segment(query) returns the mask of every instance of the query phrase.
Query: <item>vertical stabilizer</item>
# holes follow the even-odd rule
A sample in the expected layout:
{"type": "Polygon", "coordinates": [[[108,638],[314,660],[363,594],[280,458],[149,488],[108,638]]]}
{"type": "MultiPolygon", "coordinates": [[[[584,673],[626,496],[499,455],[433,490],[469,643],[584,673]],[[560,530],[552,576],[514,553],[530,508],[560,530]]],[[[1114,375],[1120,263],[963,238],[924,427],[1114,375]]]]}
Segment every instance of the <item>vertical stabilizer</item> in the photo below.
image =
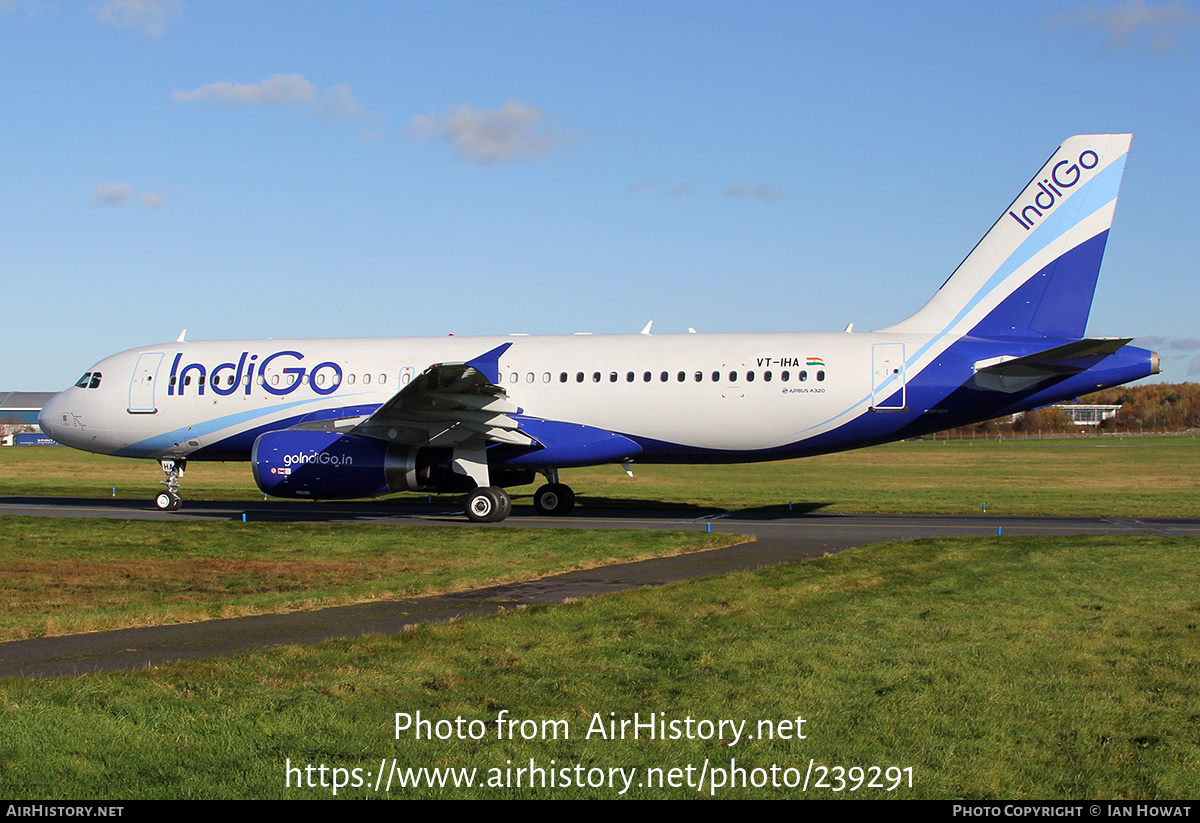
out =
{"type": "Polygon", "coordinates": [[[880,331],[960,335],[1071,338],[1083,337],[1132,134],[1078,135],[1065,141],[927,304],[910,318],[880,331]]]}

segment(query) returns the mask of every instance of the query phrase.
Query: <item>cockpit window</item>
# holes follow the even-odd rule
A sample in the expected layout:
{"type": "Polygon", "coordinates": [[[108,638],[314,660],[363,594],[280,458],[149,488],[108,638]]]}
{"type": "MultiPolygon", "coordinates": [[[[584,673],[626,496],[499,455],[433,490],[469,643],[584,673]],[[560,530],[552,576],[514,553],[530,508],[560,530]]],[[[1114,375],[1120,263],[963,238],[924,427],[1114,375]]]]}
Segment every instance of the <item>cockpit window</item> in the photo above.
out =
{"type": "Polygon", "coordinates": [[[84,373],[78,381],[74,385],[79,388],[87,388],[89,381],[91,377],[91,372],[87,373],[84,373]]]}
{"type": "Polygon", "coordinates": [[[93,389],[98,388],[100,385],[102,374],[99,372],[92,373],[90,382],[88,388],[93,389]]]}

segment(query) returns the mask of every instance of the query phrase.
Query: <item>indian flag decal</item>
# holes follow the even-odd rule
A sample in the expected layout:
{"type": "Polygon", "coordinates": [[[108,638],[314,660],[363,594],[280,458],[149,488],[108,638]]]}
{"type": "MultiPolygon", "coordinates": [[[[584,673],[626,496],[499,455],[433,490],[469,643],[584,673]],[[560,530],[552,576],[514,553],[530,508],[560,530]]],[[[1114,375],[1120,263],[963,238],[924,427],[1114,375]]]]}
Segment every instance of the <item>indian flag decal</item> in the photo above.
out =
{"type": "Polygon", "coordinates": [[[824,367],[825,363],[823,359],[819,357],[809,356],[807,358],[807,366],[819,366],[824,367]]]}

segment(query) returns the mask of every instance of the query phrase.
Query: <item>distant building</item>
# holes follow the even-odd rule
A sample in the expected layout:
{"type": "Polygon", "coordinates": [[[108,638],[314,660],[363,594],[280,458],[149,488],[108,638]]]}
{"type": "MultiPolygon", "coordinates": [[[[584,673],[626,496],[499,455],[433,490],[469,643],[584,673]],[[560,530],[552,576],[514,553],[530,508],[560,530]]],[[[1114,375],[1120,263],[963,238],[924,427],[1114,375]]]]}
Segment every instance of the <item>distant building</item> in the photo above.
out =
{"type": "Polygon", "coordinates": [[[1076,425],[1099,426],[1102,421],[1115,417],[1122,406],[1119,405],[1081,404],[1062,404],[1053,406],[1053,408],[1061,411],[1070,416],[1076,425]]]}
{"type": "Polygon", "coordinates": [[[19,427],[32,426],[34,431],[41,431],[37,427],[37,417],[43,407],[56,394],[52,392],[0,392],[0,425],[6,429],[19,427]]]}

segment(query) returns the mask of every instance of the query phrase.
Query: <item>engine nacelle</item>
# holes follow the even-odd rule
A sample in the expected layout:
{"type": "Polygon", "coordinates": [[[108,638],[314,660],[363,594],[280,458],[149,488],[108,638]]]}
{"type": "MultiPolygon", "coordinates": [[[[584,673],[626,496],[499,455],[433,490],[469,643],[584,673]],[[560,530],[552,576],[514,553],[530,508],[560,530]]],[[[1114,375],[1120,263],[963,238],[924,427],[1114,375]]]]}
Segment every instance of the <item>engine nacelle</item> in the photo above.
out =
{"type": "Polygon", "coordinates": [[[371,438],[314,430],[286,430],[264,433],[254,443],[251,460],[255,482],[263,493],[277,497],[323,499],[342,499],[372,497],[403,491],[419,491],[429,487],[429,464],[424,449],[395,445],[371,438]]]}

